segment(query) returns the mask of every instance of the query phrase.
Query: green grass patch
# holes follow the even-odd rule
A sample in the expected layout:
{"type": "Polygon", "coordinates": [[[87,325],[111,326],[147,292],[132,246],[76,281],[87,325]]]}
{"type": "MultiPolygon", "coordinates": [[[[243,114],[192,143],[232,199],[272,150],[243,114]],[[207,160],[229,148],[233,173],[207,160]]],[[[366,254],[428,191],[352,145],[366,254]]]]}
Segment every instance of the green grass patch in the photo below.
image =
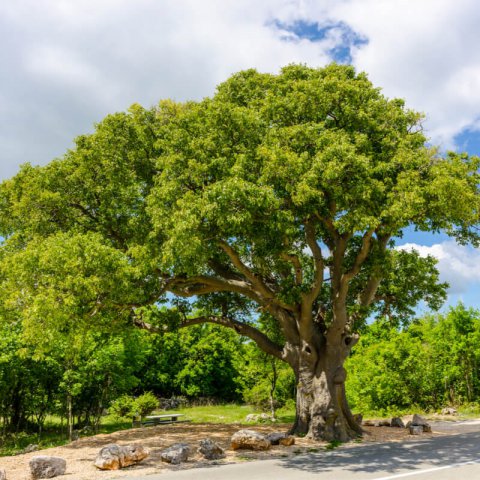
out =
{"type": "MultiPolygon", "coordinates": [[[[259,412],[249,405],[225,404],[227,405],[206,406],[188,407],[176,409],[175,412],[184,414],[186,419],[190,420],[194,423],[206,423],[235,424],[246,423],[246,417],[250,414],[258,414],[259,412]]],[[[293,423],[296,412],[288,410],[279,410],[277,413],[277,421],[280,423],[293,423]]],[[[251,422],[252,425],[270,423],[263,421],[251,422]]],[[[167,412],[161,411],[155,412],[161,414],[167,412]]]]}
{"type": "MultiPolygon", "coordinates": [[[[38,444],[41,449],[68,444],[65,422],[62,425],[59,417],[51,416],[47,418],[41,437],[34,433],[25,433],[11,434],[0,440],[0,456],[14,455],[20,453],[29,445],[38,444]]],[[[249,405],[227,404],[212,406],[200,406],[176,409],[175,412],[184,413],[186,419],[194,423],[241,424],[246,424],[246,416],[250,414],[258,414],[259,412],[249,405]]],[[[110,433],[131,428],[133,422],[128,418],[120,419],[110,415],[102,418],[98,433],[110,433]]],[[[287,409],[282,409],[277,412],[277,423],[290,423],[294,421],[295,411],[287,409]]],[[[270,422],[261,421],[257,422],[249,422],[250,426],[256,425],[269,424],[270,422]]],[[[164,411],[156,411],[157,414],[167,413],[164,411]]],[[[89,436],[85,434],[81,434],[82,437],[89,436]]],[[[93,430],[89,435],[94,435],[93,430]]]]}

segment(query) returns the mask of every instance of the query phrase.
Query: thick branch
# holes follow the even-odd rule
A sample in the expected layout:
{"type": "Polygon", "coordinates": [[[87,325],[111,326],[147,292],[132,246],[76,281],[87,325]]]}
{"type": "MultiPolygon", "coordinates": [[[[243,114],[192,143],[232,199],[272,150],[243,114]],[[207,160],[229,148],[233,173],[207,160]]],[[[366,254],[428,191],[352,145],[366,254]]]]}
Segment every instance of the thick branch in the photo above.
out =
{"type": "Polygon", "coordinates": [[[312,253],[315,267],[314,279],[310,291],[305,295],[303,295],[303,302],[305,307],[311,309],[313,303],[320,293],[324,279],[324,263],[321,249],[318,244],[316,238],[314,225],[310,222],[305,222],[305,231],[306,241],[312,253]]]}
{"type": "Polygon", "coordinates": [[[363,236],[362,241],[362,245],[355,259],[354,263],[352,267],[349,271],[344,274],[345,281],[350,281],[353,277],[359,273],[361,267],[368,256],[372,245],[372,237],[375,230],[372,228],[366,232],[363,236]]]}
{"type": "Polygon", "coordinates": [[[280,300],[270,288],[264,283],[262,279],[251,270],[241,259],[239,254],[225,241],[220,241],[219,243],[220,247],[227,255],[233,264],[238,270],[250,283],[256,295],[261,299],[260,304],[265,305],[272,304],[279,308],[282,308],[289,311],[295,311],[294,307],[280,300]]]}
{"type": "Polygon", "coordinates": [[[268,288],[266,284],[248,267],[245,264],[241,259],[239,254],[225,241],[220,241],[219,244],[222,249],[227,255],[230,259],[232,263],[239,271],[244,277],[248,279],[252,284],[263,296],[268,297],[274,297],[274,292],[268,288]]]}
{"type": "Polygon", "coordinates": [[[180,328],[183,328],[197,324],[210,323],[221,325],[225,327],[233,329],[239,334],[247,337],[254,341],[263,351],[280,359],[283,359],[282,354],[283,349],[271,340],[263,333],[251,325],[243,323],[228,317],[212,316],[202,316],[186,320],[180,324],[180,328]]]}
{"type": "Polygon", "coordinates": [[[251,288],[250,284],[242,280],[226,279],[204,275],[200,275],[186,278],[176,278],[172,279],[170,285],[166,288],[171,292],[180,296],[189,297],[210,293],[225,291],[238,293],[246,296],[261,304],[265,304],[260,295],[251,288]]]}
{"type": "Polygon", "coordinates": [[[282,259],[292,264],[294,268],[295,274],[295,285],[300,286],[303,282],[303,274],[301,264],[299,259],[297,255],[285,253],[284,253],[280,255],[282,259]]]}
{"type": "MultiPolygon", "coordinates": [[[[376,300],[375,296],[382,279],[381,275],[376,269],[370,276],[366,283],[365,287],[362,291],[359,296],[359,304],[363,307],[368,307],[375,300],[376,300]]],[[[377,235],[380,252],[385,252],[388,242],[392,238],[388,235],[380,236],[377,235]]]]}

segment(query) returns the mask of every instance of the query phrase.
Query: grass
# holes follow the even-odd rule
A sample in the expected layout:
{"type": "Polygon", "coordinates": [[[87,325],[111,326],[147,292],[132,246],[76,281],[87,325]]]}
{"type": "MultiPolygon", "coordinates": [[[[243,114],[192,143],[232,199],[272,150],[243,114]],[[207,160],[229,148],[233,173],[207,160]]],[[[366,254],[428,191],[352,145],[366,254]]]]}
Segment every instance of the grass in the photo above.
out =
{"type": "MultiPolygon", "coordinates": [[[[67,436],[65,424],[61,425],[60,418],[53,416],[49,416],[46,421],[41,436],[36,433],[32,433],[22,432],[9,434],[4,438],[0,438],[0,457],[5,456],[14,455],[22,452],[28,445],[37,444],[41,449],[64,445],[69,443],[67,436]]],[[[105,416],[102,420],[98,433],[109,433],[130,428],[132,426],[131,422],[124,419],[118,419],[111,416],[105,416]]]]}
{"type": "MultiPolygon", "coordinates": [[[[42,448],[46,448],[68,444],[65,425],[61,428],[60,417],[47,417],[41,438],[38,434],[21,432],[17,434],[11,434],[0,440],[0,456],[12,455],[20,453],[28,446],[32,444],[37,444],[42,448]]],[[[225,405],[192,407],[176,409],[175,412],[183,413],[186,419],[196,423],[238,424],[245,423],[247,414],[260,413],[247,405],[227,404],[225,405]]],[[[109,433],[130,428],[132,424],[129,419],[121,419],[111,416],[105,416],[102,420],[98,433],[109,433]]],[[[295,411],[286,409],[278,412],[277,418],[279,423],[290,423],[294,421],[295,411]]],[[[265,424],[270,422],[250,422],[252,426],[256,424],[265,424]]],[[[165,411],[157,411],[159,415],[165,411]]]]}
{"type": "MultiPolygon", "coordinates": [[[[186,418],[190,420],[194,423],[211,423],[228,424],[245,423],[247,415],[260,413],[248,405],[226,404],[227,405],[208,406],[192,407],[176,409],[176,412],[184,414],[186,418]]],[[[277,419],[279,423],[291,423],[294,421],[295,413],[294,411],[280,409],[277,413],[277,419]]],[[[259,424],[270,423],[268,422],[252,422],[252,425],[259,424]]]]}

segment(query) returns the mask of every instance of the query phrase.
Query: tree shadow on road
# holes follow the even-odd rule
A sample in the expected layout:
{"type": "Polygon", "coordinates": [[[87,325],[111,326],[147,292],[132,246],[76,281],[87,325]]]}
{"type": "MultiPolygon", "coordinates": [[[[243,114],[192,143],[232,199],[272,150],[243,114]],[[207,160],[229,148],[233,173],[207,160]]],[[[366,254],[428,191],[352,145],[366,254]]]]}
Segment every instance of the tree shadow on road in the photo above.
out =
{"type": "Polygon", "coordinates": [[[401,470],[413,470],[421,468],[421,464],[427,464],[434,467],[439,467],[456,463],[480,461],[480,432],[472,432],[463,434],[412,441],[401,443],[388,443],[372,445],[346,446],[333,451],[304,455],[280,460],[282,467],[315,473],[324,472],[340,468],[353,472],[380,472],[395,473],[401,470]]]}

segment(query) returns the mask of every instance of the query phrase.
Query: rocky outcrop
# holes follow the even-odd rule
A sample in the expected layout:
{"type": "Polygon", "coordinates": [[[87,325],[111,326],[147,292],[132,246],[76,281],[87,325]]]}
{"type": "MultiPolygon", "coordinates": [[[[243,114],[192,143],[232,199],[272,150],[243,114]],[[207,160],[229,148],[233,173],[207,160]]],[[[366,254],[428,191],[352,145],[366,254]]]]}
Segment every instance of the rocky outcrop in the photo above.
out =
{"type": "Polygon", "coordinates": [[[109,444],[102,448],[98,454],[94,464],[99,470],[117,470],[138,463],[149,456],[149,450],[140,445],[132,445],[122,446],[115,444],[109,444]]]}
{"type": "Polygon", "coordinates": [[[197,451],[206,459],[211,460],[215,460],[225,458],[225,454],[224,449],[220,447],[217,443],[210,439],[204,439],[199,442],[200,446],[197,451]]]}
{"type": "Polygon", "coordinates": [[[268,441],[269,441],[271,445],[277,445],[290,446],[294,444],[296,439],[292,436],[291,436],[286,433],[278,432],[269,433],[266,437],[268,441]]]}
{"type": "Polygon", "coordinates": [[[29,464],[32,480],[50,478],[65,474],[66,468],[66,463],[65,459],[59,457],[47,456],[35,456],[30,459],[29,464]]]}
{"type": "Polygon", "coordinates": [[[232,436],[231,441],[231,446],[233,450],[241,449],[258,450],[266,450],[270,449],[271,445],[270,441],[263,435],[258,432],[251,430],[244,429],[237,432],[232,436]]]}
{"type": "Polygon", "coordinates": [[[179,464],[184,462],[188,460],[188,457],[190,453],[190,449],[189,445],[183,443],[174,444],[174,445],[162,451],[160,455],[162,461],[173,464],[179,464]]]}

